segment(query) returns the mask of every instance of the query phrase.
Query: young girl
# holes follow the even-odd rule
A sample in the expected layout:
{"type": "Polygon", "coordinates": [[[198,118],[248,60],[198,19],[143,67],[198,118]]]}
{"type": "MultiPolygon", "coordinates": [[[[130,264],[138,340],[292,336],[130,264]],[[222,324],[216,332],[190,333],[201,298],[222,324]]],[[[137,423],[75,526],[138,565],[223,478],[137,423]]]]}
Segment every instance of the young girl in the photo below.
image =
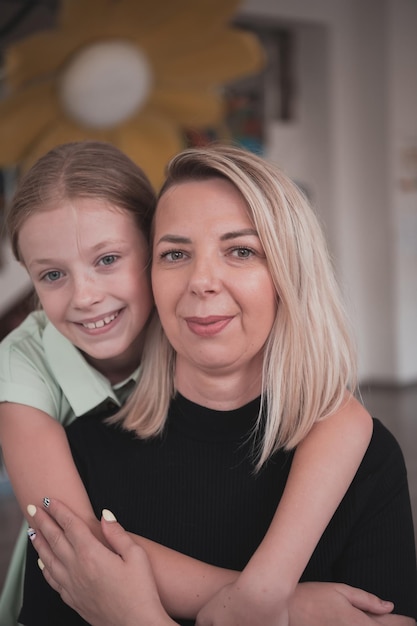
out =
{"type": "MultiPolygon", "coordinates": [[[[99,534],[99,524],[74,466],[62,425],[81,415],[114,410],[124,403],[138,375],[146,322],[152,307],[147,267],[149,222],[154,209],[154,196],[142,172],[116,149],[104,144],[89,142],[58,147],[41,159],[22,180],[7,218],[15,256],[27,267],[44,311],[35,313],[5,340],[1,348],[0,436],[6,465],[21,508],[45,495],[65,494],[65,500],[99,534]]],[[[333,417],[314,426],[296,452],[288,486],[267,535],[240,577],[241,588],[254,589],[258,585],[277,598],[277,572],[285,565],[282,623],[286,623],[285,604],[289,589],[293,589],[318,540],[353,477],[370,440],[372,425],[368,413],[345,391],[354,370],[349,341],[346,337],[343,367],[333,363],[334,381],[327,391],[327,402],[310,405],[310,419],[303,434],[307,434],[316,420],[333,411],[333,417]]],[[[182,595],[172,583],[179,564],[196,572],[195,579],[203,583],[213,573],[213,587],[204,592],[207,602],[219,588],[218,571],[186,559],[178,554],[138,537],[137,541],[147,549],[161,594],[170,613],[194,613],[196,600],[184,588],[182,595]]],[[[166,387],[165,371],[153,372],[144,352],[142,368],[144,386],[151,372],[153,393],[148,394],[146,420],[152,425],[152,416],[161,413],[166,387]]],[[[247,600],[249,624],[256,609],[249,596],[238,594],[239,612],[247,600]]],[[[3,623],[15,624],[17,603],[13,613],[0,613],[3,623]]],[[[225,586],[236,578],[226,571],[222,576],[225,586]]],[[[224,602],[220,595],[212,600],[213,611],[224,602]]],[[[231,621],[236,606],[229,602],[231,621]]],[[[147,434],[154,435],[157,429],[150,427],[147,434]]],[[[136,429],[134,422],[126,427],[136,429]]]]}
{"type": "MultiPolygon", "coordinates": [[[[75,418],[95,410],[115,411],[124,403],[137,379],[146,321],[153,306],[149,278],[148,232],[155,199],[154,192],[144,173],[122,153],[109,144],[87,142],[64,145],[50,152],[27,174],[16,193],[8,217],[8,225],[15,256],[28,270],[43,309],[35,312],[0,345],[0,435],[5,460],[17,498],[23,510],[27,501],[37,489],[36,476],[46,482],[55,493],[54,485],[65,485],[66,493],[89,522],[95,521],[88,498],[74,468],[63,428],[75,418]]],[[[24,532],[19,541],[1,600],[0,624],[14,624],[21,604],[19,596],[26,543],[24,532]]]]}

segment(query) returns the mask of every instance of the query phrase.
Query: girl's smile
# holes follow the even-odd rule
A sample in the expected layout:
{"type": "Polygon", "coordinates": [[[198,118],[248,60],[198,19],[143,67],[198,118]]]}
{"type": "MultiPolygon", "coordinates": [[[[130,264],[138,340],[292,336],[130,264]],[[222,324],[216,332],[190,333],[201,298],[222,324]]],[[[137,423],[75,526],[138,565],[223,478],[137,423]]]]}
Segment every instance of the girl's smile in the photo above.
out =
{"type": "Polygon", "coordinates": [[[152,300],[147,266],[148,260],[148,247],[144,236],[138,228],[131,214],[111,206],[99,199],[89,198],[81,198],[65,202],[56,208],[40,211],[28,217],[21,227],[18,243],[24,263],[31,277],[45,313],[58,330],[84,353],[88,361],[109,378],[113,380],[115,369],[132,372],[139,365],[142,342],[142,331],[152,307],[152,300]]]}

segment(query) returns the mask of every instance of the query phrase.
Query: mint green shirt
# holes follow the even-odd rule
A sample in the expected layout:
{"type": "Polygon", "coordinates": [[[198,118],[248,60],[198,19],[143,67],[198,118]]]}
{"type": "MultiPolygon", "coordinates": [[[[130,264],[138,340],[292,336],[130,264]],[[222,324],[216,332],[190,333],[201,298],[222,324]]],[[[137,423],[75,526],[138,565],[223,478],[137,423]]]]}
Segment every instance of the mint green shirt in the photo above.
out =
{"type": "MultiPolygon", "coordinates": [[[[43,311],[37,311],[32,313],[0,343],[0,402],[10,402],[22,404],[39,409],[50,415],[66,426],[78,417],[98,407],[119,407],[125,402],[132,387],[127,383],[138,380],[138,368],[129,379],[112,386],[108,379],[87,363],[81,352],[59,332],[48,320],[43,311]]],[[[27,525],[25,521],[22,528],[13,553],[6,580],[0,599],[0,625],[14,626],[18,624],[17,618],[20,610],[23,587],[23,580],[27,539],[27,525]]]]}

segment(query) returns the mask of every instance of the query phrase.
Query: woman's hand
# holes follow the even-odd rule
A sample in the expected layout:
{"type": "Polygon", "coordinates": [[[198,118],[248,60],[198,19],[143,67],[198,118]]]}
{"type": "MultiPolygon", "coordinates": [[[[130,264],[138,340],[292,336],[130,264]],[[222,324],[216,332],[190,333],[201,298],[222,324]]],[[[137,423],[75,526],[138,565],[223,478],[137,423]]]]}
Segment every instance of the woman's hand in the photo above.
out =
{"type": "Polygon", "coordinates": [[[258,623],[264,626],[288,626],[289,622],[287,602],[279,599],[278,593],[274,597],[257,589],[255,584],[249,588],[238,577],[237,581],[224,587],[202,608],[197,617],[196,626],[253,626],[258,623]]]}
{"type": "Polygon", "coordinates": [[[167,614],[161,604],[149,561],[144,550],[133,542],[109,511],[104,511],[101,522],[103,535],[113,552],[97,540],[84,522],[62,503],[55,499],[48,502],[47,511],[29,504],[28,513],[32,518],[36,533],[31,539],[40,557],[40,566],[47,581],[61,596],[63,600],[93,626],[159,626],[176,624],[167,614]]]}

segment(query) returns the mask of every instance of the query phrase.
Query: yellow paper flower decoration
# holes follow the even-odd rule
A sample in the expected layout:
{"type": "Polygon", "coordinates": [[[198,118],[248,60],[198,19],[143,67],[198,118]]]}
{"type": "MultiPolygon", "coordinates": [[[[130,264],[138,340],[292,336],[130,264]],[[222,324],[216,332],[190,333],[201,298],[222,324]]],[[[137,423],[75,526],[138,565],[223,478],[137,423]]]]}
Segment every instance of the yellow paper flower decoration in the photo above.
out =
{"type": "Polygon", "coordinates": [[[158,186],[162,179],[165,165],[170,157],[183,147],[183,127],[215,126],[220,123],[223,115],[221,89],[223,84],[260,70],[264,61],[260,43],[250,34],[232,27],[230,21],[239,5],[239,0],[63,0],[56,29],[37,33],[10,47],[5,55],[5,71],[10,90],[7,98],[0,102],[0,167],[19,163],[24,169],[49,149],[60,143],[88,138],[109,141],[120,148],[145,169],[153,183],[158,186]]]}

